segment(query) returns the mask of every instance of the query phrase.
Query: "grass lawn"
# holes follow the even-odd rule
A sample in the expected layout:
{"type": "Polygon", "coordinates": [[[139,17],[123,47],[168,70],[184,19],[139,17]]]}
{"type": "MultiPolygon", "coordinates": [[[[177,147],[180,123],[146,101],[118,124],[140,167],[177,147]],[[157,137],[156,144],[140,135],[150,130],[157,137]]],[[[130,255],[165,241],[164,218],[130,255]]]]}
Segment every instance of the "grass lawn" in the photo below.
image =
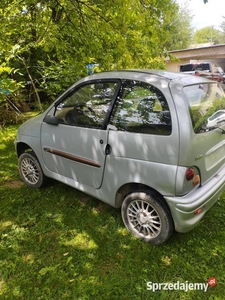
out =
{"type": "Polygon", "coordinates": [[[0,151],[1,155],[0,168],[0,299],[48,300],[75,299],[143,300],[152,299],[188,300],[205,299],[225,299],[225,231],[224,227],[225,211],[223,196],[206,215],[196,228],[187,234],[174,234],[167,243],[159,246],[151,246],[133,237],[125,228],[121,220],[120,211],[63,184],[56,182],[52,182],[44,188],[38,190],[34,190],[24,185],[20,180],[17,169],[17,159],[13,143],[16,133],[17,126],[9,126],[0,132],[0,151]],[[206,283],[209,277],[215,277],[217,281],[217,286],[208,286],[206,292],[199,290],[192,290],[191,285],[188,291],[178,290],[178,285],[193,283],[206,283]],[[176,283],[173,290],[147,290],[152,287],[151,283],[176,283]]]}

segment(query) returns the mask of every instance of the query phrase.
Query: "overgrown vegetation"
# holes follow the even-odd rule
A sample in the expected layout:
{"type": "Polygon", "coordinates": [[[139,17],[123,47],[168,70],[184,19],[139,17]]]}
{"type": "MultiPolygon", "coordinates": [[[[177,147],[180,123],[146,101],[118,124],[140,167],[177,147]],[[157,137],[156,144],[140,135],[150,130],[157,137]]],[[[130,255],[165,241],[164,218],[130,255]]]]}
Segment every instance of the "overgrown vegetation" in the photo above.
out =
{"type": "MultiPolygon", "coordinates": [[[[0,3],[1,22],[0,27],[2,35],[0,42],[0,107],[3,111],[8,110],[7,103],[8,99],[17,105],[18,100],[42,110],[45,105],[52,101],[68,87],[73,83],[90,72],[94,72],[125,68],[151,68],[162,69],[166,68],[165,59],[169,54],[169,50],[175,50],[183,48],[188,48],[191,42],[192,32],[190,25],[191,17],[187,4],[180,8],[175,0],[150,0],[134,1],[126,0],[104,1],[100,0],[96,1],[89,0],[85,1],[57,0],[46,1],[42,0],[5,0],[0,3]]],[[[1,113],[0,124],[7,124],[9,119],[16,116],[11,113],[10,117],[1,113]]]]}
{"type": "Polygon", "coordinates": [[[160,246],[151,246],[135,238],[124,228],[119,211],[87,195],[60,183],[52,181],[49,185],[42,189],[34,190],[26,186],[20,181],[17,169],[17,160],[13,144],[17,128],[16,126],[10,126],[1,131],[0,190],[0,286],[0,299],[7,299],[51,300],[60,299],[79,300],[90,299],[131,299],[138,300],[157,299],[186,300],[199,299],[220,300],[224,299],[224,286],[225,278],[224,269],[225,257],[223,244],[225,236],[224,225],[225,205],[223,196],[206,215],[198,226],[188,234],[175,234],[167,243],[160,246]],[[172,282],[207,283],[207,279],[213,276],[217,279],[216,287],[208,287],[207,292],[197,290],[181,291],[177,290],[153,291],[147,290],[147,282],[159,283],[172,282]]]}
{"type": "Polygon", "coordinates": [[[179,45],[187,42],[190,31],[190,19],[185,12],[179,14],[179,8],[176,2],[171,0],[154,0],[134,1],[126,0],[104,1],[100,0],[96,1],[89,0],[85,1],[55,0],[46,1],[42,0],[37,1],[29,0],[5,0],[0,3],[1,22],[0,27],[2,35],[0,42],[0,88],[9,90],[13,96],[18,87],[23,87],[24,100],[36,102],[41,110],[42,103],[50,101],[79,78],[87,74],[87,65],[90,64],[97,71],[126,68],[165,68],[164,60],[172,46],[179,45]],[[181,29],[183,23],[186,35],[181,29]],[[9,87],[5,86],[7,76],[9,87]]]}

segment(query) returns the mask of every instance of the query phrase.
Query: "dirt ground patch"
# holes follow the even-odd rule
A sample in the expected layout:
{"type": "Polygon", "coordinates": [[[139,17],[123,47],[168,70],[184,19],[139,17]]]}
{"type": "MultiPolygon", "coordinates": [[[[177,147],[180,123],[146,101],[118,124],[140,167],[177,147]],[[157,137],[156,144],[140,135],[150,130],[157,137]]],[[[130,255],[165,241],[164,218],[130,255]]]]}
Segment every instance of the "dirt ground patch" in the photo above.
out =
{"type": "Polygon", "coordinates": [[[5,187],[14,188],[18,188],[24,185],[25,184],[21,181],[9,181],[11,182],[6,182],[8,183],[4,184],[5,187]]]}

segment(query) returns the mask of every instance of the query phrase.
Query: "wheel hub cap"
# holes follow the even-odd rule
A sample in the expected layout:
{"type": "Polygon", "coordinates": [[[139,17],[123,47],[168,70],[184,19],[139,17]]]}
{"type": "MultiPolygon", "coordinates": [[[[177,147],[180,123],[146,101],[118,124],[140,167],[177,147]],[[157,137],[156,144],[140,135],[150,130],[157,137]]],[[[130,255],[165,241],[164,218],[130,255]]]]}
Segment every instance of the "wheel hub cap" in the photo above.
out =
{"type": "Polygon", "coordinates": [[[140,223],[142,225],[146,223],[147,223],[148,219],[144,213],[141,213],[137,216],[140,223]]]}
{"type": "Polygon", "coordinates": [[[135,200],[129,204],[127,211],[128,220],[133,230],[134,231],[139,235],[145,237],[152,238],[157,236],[161,231],[161,220],[158,213],[154,207],[152,206],[147,202],[140,200],[135,200]]]}

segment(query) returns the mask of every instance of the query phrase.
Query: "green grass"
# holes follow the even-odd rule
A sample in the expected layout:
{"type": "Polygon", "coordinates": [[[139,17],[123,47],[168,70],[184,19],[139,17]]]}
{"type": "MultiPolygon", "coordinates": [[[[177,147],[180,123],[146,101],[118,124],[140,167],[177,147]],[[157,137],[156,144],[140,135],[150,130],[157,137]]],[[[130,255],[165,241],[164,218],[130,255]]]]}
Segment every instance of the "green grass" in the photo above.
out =
{"type": "Polygon", "coordinates": [[[91,197],[60,183],[52,182],[44,188],[35,191],[21,183],[17,169],[17,160],[13,143],[16,132],[16,127],[7,127],[1,133],[0,154],[1,152],[0,170],[0,299],[48,300],[71,299],[120,299],[125,300],[168,299],[172,300],[181,299],[187,300],[206,299],[225,299],[225,274],[224,270],[225,260],[224,242],[225,238],[224,222],[225,216],[225,205],[222,197],[217,203],[206,215],[197,227],[188,234],[174,234],[167,243],[159,246],[151,246],[135,238],[125,229],[120,216],[120,210],[115,209],[91,197]],[[214,287],[208,287],[207,292],[194,290],[189,292],[175,290],[155,291],[147,290],[147,282],[159,283],[170,282],[206,283],[210,276],[216,277],[218,284],[214,287]]]}

